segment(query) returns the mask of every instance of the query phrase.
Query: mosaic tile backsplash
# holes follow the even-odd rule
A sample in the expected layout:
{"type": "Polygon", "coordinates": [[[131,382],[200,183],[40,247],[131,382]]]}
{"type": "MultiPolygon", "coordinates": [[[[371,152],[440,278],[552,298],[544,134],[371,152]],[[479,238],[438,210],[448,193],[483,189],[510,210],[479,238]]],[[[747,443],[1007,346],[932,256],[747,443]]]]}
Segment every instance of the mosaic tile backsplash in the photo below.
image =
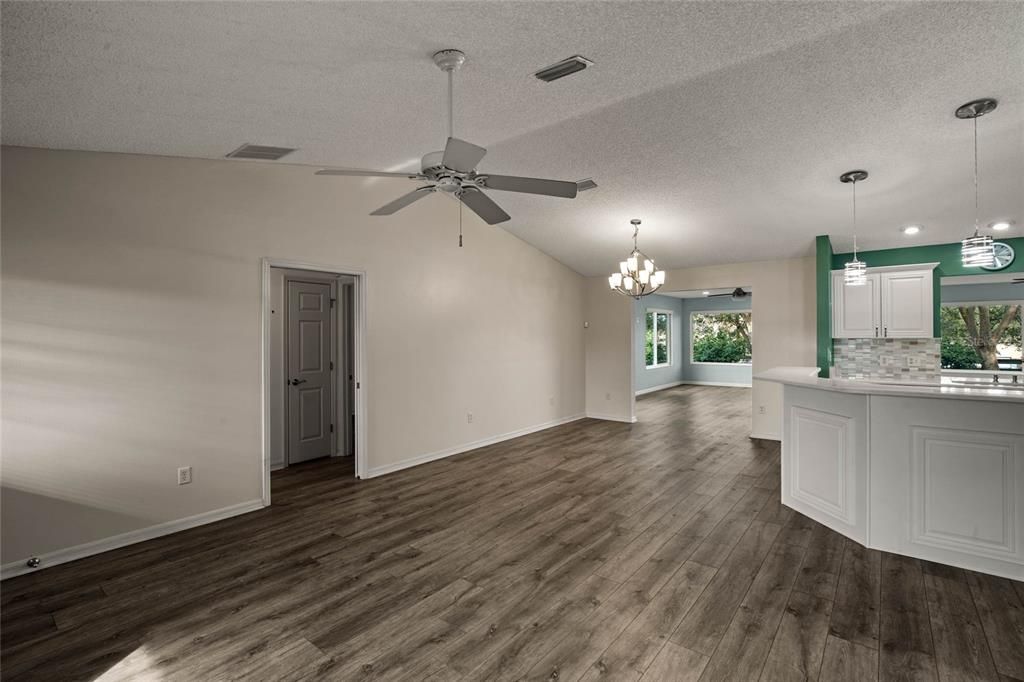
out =
{"type": "Polygon", "coordinates": [[[831,376],[846,379],[888,380],[906,382],[939,382],[941,378],[940,351],[940,338],[927,338],[913,339],[867,338],[863,339],[835,339],[833,351],[834,370],[831,376]]]}

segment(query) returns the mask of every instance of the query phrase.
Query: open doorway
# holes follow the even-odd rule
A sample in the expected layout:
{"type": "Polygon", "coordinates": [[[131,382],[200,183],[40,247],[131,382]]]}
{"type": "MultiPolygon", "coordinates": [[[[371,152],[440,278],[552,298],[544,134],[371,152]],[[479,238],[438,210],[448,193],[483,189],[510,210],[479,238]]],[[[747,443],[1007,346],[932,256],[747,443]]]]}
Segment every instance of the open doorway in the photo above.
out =
{"type": "MultiPolygon", "coordinates": [[[[674,390],[682,395],[686,393],[685,386],[703,386],[733,389],[751,388],[754,345],[753,290],[750,286],[726,287],[668,292],[647,296],[635,302],[633,314],[633,357],[634,395],[638,398],[663,391],[674,390]]],[[[642,420],[643,408],[634,407],[637,418],[642,420]]]]}
{"type": "Polygon", "coordinates": [[[263,400],[264,432],[262,465],[264,477],[264,504],[270,504],[270,472],[317,461],[340,474],[360,476],[364,467],[365,440],[363,400],[363,298],[365,274],[347,269],[267,259],[263,269],[263,400]]]}

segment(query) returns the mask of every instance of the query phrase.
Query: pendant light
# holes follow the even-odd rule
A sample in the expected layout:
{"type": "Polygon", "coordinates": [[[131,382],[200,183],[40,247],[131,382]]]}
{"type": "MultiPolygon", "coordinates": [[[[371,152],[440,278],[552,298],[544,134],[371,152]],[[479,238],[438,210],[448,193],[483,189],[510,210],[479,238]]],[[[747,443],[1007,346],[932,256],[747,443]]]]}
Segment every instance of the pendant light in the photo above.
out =
{"type": "Polygon", "coordinates": [[[862,286],[866,284],[866,263],[857,259],[857,244],[856,237],[857,225],[856,202],[856,183],[867,179],[868,175],[867,171],[861,170],[854,170],[842,174],[839,179],[843,183],[848,183],[852,185],[853,193],[853,220],[854,242],[853,260],[844,264],[844,286],[862,286]]]}
{"type": "Polygon", "coordinates": [[[641,252],[637,245],[638,230],[641,223],[641,219],[632,219],[634,248],[630,255],[619,264],[620,271],[610,275],[608,279],[609,285],[612,290],[638,300],[642,297],[654,293],[665,282],[665,271],[655,269],[654,261],[641,252]]]}
{"type": "Polygon", "coordinates": [[[962,240],[961,256],[963,267],[992,267],[995,263],[995,256],[993,240],[990,236],[980,234],[979,211],[978,152],[978,118],[994,110],[997,105],[997,100],[989,98],[984,98],[966,103],[955,111],[956,118],[973,120],[974,126],[974,182],[975,204],[975,221],[973,234],[962,240]]]}

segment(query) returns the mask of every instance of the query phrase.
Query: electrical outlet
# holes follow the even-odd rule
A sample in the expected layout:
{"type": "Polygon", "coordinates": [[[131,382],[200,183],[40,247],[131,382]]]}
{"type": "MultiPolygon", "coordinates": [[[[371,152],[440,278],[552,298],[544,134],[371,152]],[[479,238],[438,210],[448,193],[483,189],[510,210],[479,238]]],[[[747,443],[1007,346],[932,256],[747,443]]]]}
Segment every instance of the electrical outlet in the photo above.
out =
{"type": "Polygon", "coordinates": [[[760,405],[758,409],[759,409],[759,414],[766,414],[766,409],[764,405],[760,405]]]}
{"type": "Polygon", "coordinates": [[[192,482],[192,466],[187,466],[178,468],[178,485],[183,485],[188,484],[192,482]]]}
{"type": "Polygon", "coordinates": [[[467,423],[473,423],[473,413],[471,412],[467,412],[467,423]]]}
{"type": "Polygon", "coordinates": [[[918,357],[910,355],[906,357],[906,363],[908,367],[916,367],[920,366],[920,362],[918,357]]]}

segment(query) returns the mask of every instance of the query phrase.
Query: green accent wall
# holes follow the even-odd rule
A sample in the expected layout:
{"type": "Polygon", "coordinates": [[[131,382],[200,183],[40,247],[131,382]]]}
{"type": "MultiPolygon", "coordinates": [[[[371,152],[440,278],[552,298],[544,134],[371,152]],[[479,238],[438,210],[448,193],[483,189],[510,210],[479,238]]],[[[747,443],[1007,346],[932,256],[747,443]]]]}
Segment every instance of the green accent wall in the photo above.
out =
{"type": "Polygon", "coordinates": [[[815,238],[816,268],[815,276],[817,304],[816,309],[817,365],[820,369],[819,376],[828,378],[832,361],[831,312],[830,297],[831,293],[830,272],[832,268],[833,254],[830,238],[826,235],[820,235],[815,238]]]}
{"type": "MultiPolygon", "coordinates": [[[[1004,269],[997,271],[989,271],[979,268],[965,268],[962,264],[960,252],[961,242],[858,252],[858,258],[866,263],[868,267],[876,267],[939,262],[934,272],[934,336],[940,336],[941,277],[991,274],[992,272],[1007,273],[1024,272],[1024,237],[1003,238],[995,237],[995,241],[1008,243],[1016,253],[1014,261],[1004,269]]],[[[845,263],[852,259],[853,253],[832,253],[828,236],[818,236],[816,240],[816,283],[818,300],[817,351],[818,362],[821,367],[824,358],[828,358],[828,367],[831,363],[832,340],[830,327],[822,325],[823,314],[827,320],[830,316],[830,296],[829,275],[826,270],[823,284],[822,261],[830,252],[829,269],[842,269],[845,263]]]]}

